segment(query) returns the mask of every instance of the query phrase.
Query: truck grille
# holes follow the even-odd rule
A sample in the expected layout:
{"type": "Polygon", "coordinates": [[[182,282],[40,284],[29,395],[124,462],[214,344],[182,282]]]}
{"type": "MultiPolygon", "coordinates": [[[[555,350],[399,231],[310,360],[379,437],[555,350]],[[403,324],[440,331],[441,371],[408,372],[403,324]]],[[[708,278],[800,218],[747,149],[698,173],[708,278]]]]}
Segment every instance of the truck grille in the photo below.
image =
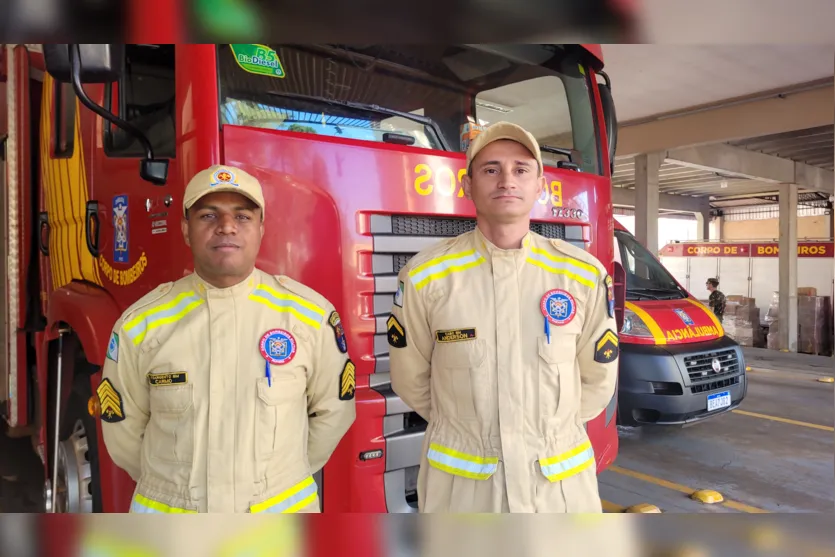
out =
{"type": "Polygon", "coordinates": [[[704,392],[738,383],[741,370],[740,364],[735,348],[716,351],[684,357],[684,361],[690,380],[691,392],[696,393],[704,392]],[[719,360],[720,368],[718,372],[713,370],[713,359],[719,360]]]}
{"type": "MultiPolygon", "coordinates": [[[[383,427],[386,446],[385,488],[387,508],[389,513],[417,512],[416,482],[426,422],[415,413],[391,390],[389,370],[389,350],[386,334],[386,321],[392,308],[394,295],[397,289],[397,276],[400,271],[416,253],[440,241],[475,229],[476,222],[473,218],[378,214],[370,217],[370,232],[373,240],[372,269],[374,284],[373,312],[376,322],[374,341],[375,372],[370,379],[370,386],[386,399],[386,414],[383,427]]],[[[531,230],[545,237],[565,240],[586,250],[582,226],[538,222],[531,224],[531,230]]]]}

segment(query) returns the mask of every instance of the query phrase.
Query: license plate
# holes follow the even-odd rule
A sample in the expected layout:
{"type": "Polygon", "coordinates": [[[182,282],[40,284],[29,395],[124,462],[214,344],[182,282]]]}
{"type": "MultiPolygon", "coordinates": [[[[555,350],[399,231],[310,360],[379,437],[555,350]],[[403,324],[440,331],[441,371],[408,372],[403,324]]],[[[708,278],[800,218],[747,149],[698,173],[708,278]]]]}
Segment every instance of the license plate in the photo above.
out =
{"type": "Polygon", "coordinates": [[[707,401],[707,409],[709,412],[712,411],[727,407],[731,405],[731,398],[730,391],[723,391],[725,392],[716,393],[708,396],[707,401]]]}

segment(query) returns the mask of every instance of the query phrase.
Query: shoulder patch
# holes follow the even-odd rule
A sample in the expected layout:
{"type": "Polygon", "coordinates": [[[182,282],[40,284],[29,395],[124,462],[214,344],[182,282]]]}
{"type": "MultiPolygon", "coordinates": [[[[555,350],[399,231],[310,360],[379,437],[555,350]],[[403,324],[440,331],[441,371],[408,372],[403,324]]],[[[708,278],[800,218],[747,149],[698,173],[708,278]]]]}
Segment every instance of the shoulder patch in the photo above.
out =
{"type": "Polygon", "coordinates": [[[407,346],[406,332],[404,327],[399,322],[394,314],[391,314],[387,321],[387,336],[389,345],[396,348],[402,348],[407,346]]]}
{"type": "Polygon", "coordinates": [[[356,385],[355,380],[355,376],[356,368],[354,363],[349,358],[346,362],[340,375],[339,390],[339,399],[345,401],[354,399],[356,385]]]}
{"type": "Polygon", "coordinates": [[[348,349],[346,336],[339,314],[334,309],[327,320],[334,332],[336,343],[338,348],[341,353],[347,353],[348,349]]]}
{"type": "Polygon", "coordinates": [[[403,307],[404,285],[404,280],[398,280],[398,288],[395,294],[394,299],[394,304],[399,307],[403,307]]]}
{"type": "Polygon", "coordinates": [[[595,343],[594,348],[594,360],[599,363],[607,364],[617,360],[619,353],[619,341],[615,332],[608,328],[595,343]]]}
{"type": "Polygon", "coordinates": [[[118,363],[119,353],[119,336],[116,332],[112,332],[111,335],[107,350],[106,357],[114,362],[118,363]]]}
{"type": "Polygon", "coordinates": [[[121,394],[117,391],[109,379],[105,378],[101,382],[96,390],[101,410],[101,419],[106,422],[111,423],[116,423],[124,420],[125,416],[121,394]]]}

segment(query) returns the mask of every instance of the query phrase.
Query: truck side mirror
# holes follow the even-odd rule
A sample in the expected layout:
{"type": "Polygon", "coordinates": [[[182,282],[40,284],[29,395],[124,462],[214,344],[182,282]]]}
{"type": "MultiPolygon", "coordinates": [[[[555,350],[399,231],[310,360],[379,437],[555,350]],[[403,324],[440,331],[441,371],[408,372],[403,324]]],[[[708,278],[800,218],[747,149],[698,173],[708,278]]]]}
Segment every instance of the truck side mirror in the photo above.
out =
{"type": "Polygon", "coordinates": [[[615,156],[618,132],[616,114],[614,102],[611,90],[611,84],[610,79],[606,73],[602,71],[597,74],[604,78],[605,83],[598,83],[597,85],[601,100],[604,116],[604,121],[608,143],[608,148],[610,160],[610,168],[611,174],[614,174],[615,156]]]}
{"type": "Polygon", "coordinates": [[[615,298],[615,315],[618,331],[622,331],[624,319],[624,313],[626,298],[626,273],[621,263],[614,261],[614,268],[613,282],[615,298]]]}
{"type": "Polygon", "coordinates": [[[119,80],[123,72],[124,54],[124,45],[112,44],[46,44],[44,48],[45,65],[48,73],[61,82],[72,82],[74,91],[83,105],[92,111],[133,136],[141,143],[147,155],[140,163],[140,177],[153,184],[161,186],[166,184],[169,160],[165,159],[155,159],[152,146],[146,135],[133,125],[92,101],[84,90],[82,85],[86,83],[111,83],[119,80]]]}
{"type": "Polygon", "coordinates": [[[81,44],[77,45],[61,44],[44,44],[43,49],[46,71],[55,79],[60,82],[72,82],[71,46],[77,46],[80,54],[80,83],[112,83],[121,77],[124,60],[124,44],[81,44]]]}

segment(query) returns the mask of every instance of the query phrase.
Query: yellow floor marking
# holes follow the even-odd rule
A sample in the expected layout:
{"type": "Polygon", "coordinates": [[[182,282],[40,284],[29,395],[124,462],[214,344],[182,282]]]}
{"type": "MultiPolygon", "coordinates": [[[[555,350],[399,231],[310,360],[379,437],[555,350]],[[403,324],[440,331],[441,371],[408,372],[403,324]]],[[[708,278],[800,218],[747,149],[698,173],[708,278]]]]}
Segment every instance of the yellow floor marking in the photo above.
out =
{"type": "Polygon", "coordinates": [[[601,500],[602,506],[602,511],[610,513],[619,513],[624,512],[626,507],[621,506],[611,502],[603,500],[601,500]]]}
{"type": "Polygon", "coordinates": [[[823,430],[826,431],[835,431],[835,427],[817,424],[777,417],[764,414],[756,413],[737,409],[732,411],[733,413],[764,419],[800,426],[823,430]]]}
{"type": "Polygon", "coordinates": [[[760,368],[754,368],[746,371],[746,374],[756,377],[757,376],[765,376],[769,375],[798,381],[812,381],[824,383],[828,383],[825,381],[820,381],[820,379],[826,379],[826,377],[816,373],[810,372],[796,372],[776,370],[760,368]]]}
{"type": "MultiPolygon", "coordinates": [[[[686,486],[658,478],[639,472],[623,468],[615,465],[611,465],[608,470],[637,479],[689,495],[693,494],[696,490],[686,486]]],[[[734,501],[726,500],[719,504],[726,507],[748,513],[771,513],[769,511],[734,501]]]]}

